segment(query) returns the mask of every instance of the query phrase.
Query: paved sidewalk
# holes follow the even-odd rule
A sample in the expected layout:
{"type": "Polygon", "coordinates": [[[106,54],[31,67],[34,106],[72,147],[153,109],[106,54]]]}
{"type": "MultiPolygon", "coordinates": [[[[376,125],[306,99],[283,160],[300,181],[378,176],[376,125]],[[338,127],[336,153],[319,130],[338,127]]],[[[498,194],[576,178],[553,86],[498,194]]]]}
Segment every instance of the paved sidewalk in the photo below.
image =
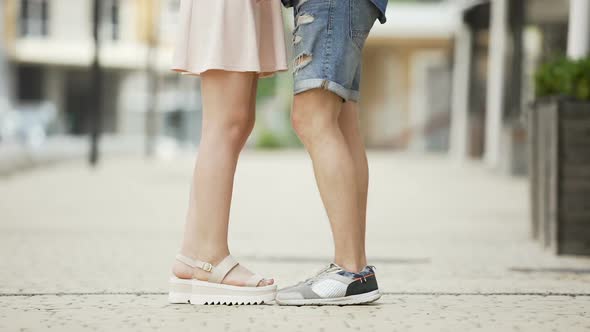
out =
{"type": "MultiPolygon", "coordinates": [[[[61,162],[75,160],[87,160],[90,146],[89,138],[85,136],[58,135],[48,137],[41,146],[35,147],[29,146],[16,142],[3,142],[0,145],[0,177],[10,175],[29,170],[33,168],[50,166],[61,162]]],[[[141,137],[110,135],[102,135],[100,143],[100,150],[101,156],[114,156],[131,155],[138,156],[144,149],[145,140],[141,137]]],[[[169,140],[161,139],[157,144],[156,152],[166,154],[175,153],[174,144],[169,144],[169,140]]]]}
{"type": "MultiPolygon", "coordinates": [[[[369,156],[371,168],[368,238],[368,251],[371,263],[377,265],[380,285],[385,294],[377,305],[354,307],[317,307],[285,308],[272,305],[227,307],[167,305],[165,293],[169,267],[178,246],[184,218],[192,159],[187,157],[165,162],[118,158],[106,160],[99,169],[90,170],[81,162],[71,162],[0,178],[0,330],[134,330],[261,331],[265,330],[298,331],[360,330],[365,331],[586,331],[590,329],[590,259],[551,256],[528,238],[527,191],[526,180],[496,175],[478,163],[456,166],[443,157],[374,152],[369,156]]],[[[231,246],[234,255],[258,273],[275,276],[279,285],[287,285],[309,275],[330,260],[331,246],[328,224],[315,187],[311,165],[302,151],[283,152],[246,152],[239,165],[232,211],[231,246]]]]}

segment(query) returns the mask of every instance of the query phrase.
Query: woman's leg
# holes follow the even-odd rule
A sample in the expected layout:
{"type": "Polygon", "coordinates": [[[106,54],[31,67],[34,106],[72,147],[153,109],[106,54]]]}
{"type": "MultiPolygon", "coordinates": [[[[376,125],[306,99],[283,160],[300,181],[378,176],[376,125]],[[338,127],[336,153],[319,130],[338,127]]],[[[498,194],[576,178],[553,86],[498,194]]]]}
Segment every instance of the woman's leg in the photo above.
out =
{"type": "MultiPolygon", "coordinates": [[[[255,119],[255,100],[258,77],[256,73],[217,71],[207,71],[202,76],[203,119],[201,140],[194,172],[184,236],[181,252],[183,255],[211,263],[215,265],[229,254],[228,240],[228,226],[235,170],[240,152],[253,128],[255,119]]],[[[239,265],[225,278],[224,283],[242,286],[251,273],[239,265]]],[[[193,278],[193,269],[177,261],[173,268],[173,273],[180,278],[193,278]]],[[[209,273],[196,268],[194,277],[201,280],[206,280],[209,273]]],[[[273,281],[262,281],[266,284],[273,281]]]]}

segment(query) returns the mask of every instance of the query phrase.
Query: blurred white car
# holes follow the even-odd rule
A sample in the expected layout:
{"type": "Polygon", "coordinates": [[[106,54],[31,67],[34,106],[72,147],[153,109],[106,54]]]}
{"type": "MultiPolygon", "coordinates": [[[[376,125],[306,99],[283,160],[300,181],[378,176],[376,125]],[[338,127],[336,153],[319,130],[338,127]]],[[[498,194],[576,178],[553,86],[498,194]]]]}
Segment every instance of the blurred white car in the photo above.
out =
{"type": "Polygon", "coordinates": [[[49,126],[53,122],[57,115],[57,111],[55,105],[50,102],[42,102],[40,103],[25,103],[18,106],[14,109],[9,109],[5,104],[0,106],[0,142],[17,142],[25,145],[31,148],[38,148],[45,142],[49,126]]]}

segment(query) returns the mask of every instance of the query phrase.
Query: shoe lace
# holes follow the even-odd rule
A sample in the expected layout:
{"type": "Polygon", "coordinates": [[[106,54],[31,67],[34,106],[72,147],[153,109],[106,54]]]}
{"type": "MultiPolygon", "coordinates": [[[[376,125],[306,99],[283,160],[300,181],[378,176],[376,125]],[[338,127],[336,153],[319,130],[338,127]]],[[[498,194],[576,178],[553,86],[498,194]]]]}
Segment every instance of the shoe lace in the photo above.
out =
{"type": "Polygon", "coordinates": [[[307,279],[302,283],[309,285],[310,285],[319,277],[327,273],[333,272],[338,270],[342,268],[332,263],[330,263],[330,264],[320,270],[313,276],[307,279]]]}

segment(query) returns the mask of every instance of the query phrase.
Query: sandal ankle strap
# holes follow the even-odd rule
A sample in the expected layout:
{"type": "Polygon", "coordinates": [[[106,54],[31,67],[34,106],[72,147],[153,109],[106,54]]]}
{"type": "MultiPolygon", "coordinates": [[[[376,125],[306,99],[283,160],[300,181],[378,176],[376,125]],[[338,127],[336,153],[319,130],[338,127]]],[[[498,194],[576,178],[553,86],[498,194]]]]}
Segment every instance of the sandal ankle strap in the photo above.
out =
{"type": "Polygon", "coordinates": [[[179,254],[175,256],[177,260],[193,268],[199,268],[207,272],[211,272],[214,266],[210,263],[190,258],[180,254],[179,254]]]}
{"type": "Polygon", "coordinates": [[[229,272],[239,264],[230,254],[219,263],[219,264],[214,267],[208,279],[210,282],[217,283],[221,284],[224,279],[229,272]]]}
{"type": "Polygon", "coordinates": [[[210,273],[209,278],[208,277],[209,282],[217,283],[221,284],[224,279],[229,272],[239,264],[231,255],[229,255],[221,261],[218,265],[214,266],[211,263],[202,261],[196,259],[192,259],[183,255],[179,254],[176,257],[177,260],[193,268],[198,268],[210,273]]]}

